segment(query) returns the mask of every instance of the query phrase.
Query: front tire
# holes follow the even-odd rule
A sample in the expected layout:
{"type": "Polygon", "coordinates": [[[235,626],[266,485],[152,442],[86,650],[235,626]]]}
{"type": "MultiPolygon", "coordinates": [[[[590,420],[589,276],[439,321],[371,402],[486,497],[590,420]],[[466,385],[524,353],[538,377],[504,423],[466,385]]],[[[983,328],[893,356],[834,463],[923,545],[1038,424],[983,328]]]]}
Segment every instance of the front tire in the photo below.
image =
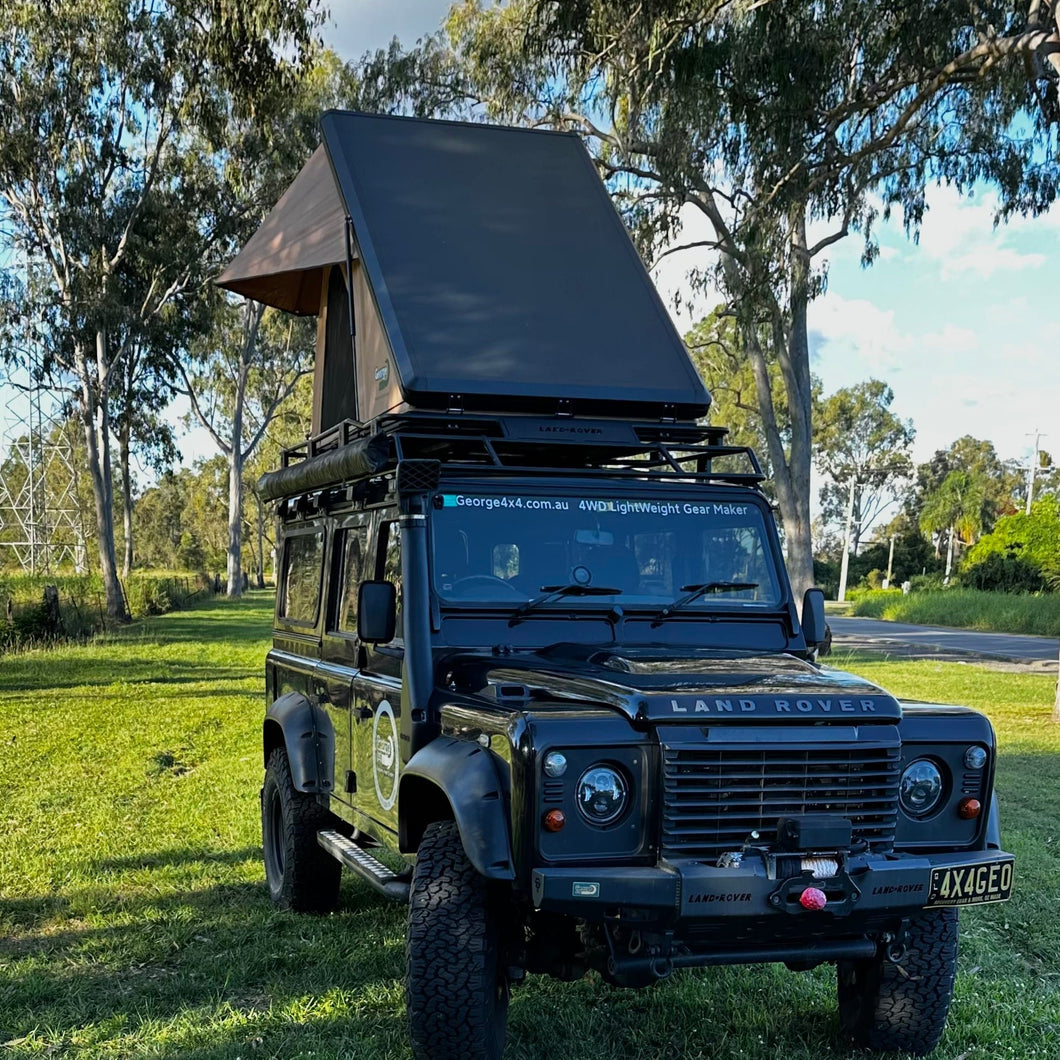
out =
{"type": "Polygon", "coordinates": [[[466,857],[455,821],[441,821],[429,825],[420,844],[412,880],[408,918],[406,996],[410,1034],[414,1055],[420,1060],[499,1060],[505,1043],[509,995],[507,971],[502,959],[498,909],[488,881],[479,875],[466,857]]]}
{"type": "Polygon", "coordinates": [[[317,844],[317,831],[331,826],[331,816],[313,797],[297,790],[294,785],[286,752],[281,746],[269,754],[261,797],[263,852],[267,881],[271,899],[279,908],[321,914],[333,911],[337,907],[342,865],[317,844]]]}
{"type": "Polygon", "coordinates": [[[860,1044],[876,1050],[901,1051],[924,1056],[934,1050],[942,1036],[953,994],[958,946],[958,918],[956,909],[940,909],[924,915],[909,924],[904,940],[905,952],[896,963],[881,956],[863,961],[840,961],[837,966],[837,986],[840,1021],[844,1030],[860,1044]]]}

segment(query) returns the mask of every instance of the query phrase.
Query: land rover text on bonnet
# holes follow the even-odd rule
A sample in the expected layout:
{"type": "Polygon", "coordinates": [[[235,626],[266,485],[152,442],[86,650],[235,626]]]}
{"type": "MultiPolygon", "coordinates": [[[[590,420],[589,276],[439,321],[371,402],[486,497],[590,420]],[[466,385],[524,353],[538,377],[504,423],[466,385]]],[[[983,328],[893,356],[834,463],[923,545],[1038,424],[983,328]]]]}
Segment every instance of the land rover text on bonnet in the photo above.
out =
{"type": "Polygon", "coordinates": [[[323,144],[221,280],[222,286],[319,321],[312,435],[259,483],[281,527],[274,647],[267,656],[261,806],[267,886],[279,906],[323,914],[336,906],[343,864],[407,907],[407,1013],[414,1053],[424,1059],[501,1056],[510,990],[531,973],[573,980],[591,969],[620,986],[645,987],[684,968],[779,961],[795,971],[835,964],[840,1024],[859,1044],[925,1054],[939,1042],[954,986],[959,907],[1008,898],[1014,861],[1002,851],[993,789],[995,737],[987,719],[964,707],[898,701],[878,686],[816,662],[825,631],[822,593],[794,600],[756,457],[705,420],[710,400],[578,138],[562,134],[331,111],[323,117],[323,144]]]}

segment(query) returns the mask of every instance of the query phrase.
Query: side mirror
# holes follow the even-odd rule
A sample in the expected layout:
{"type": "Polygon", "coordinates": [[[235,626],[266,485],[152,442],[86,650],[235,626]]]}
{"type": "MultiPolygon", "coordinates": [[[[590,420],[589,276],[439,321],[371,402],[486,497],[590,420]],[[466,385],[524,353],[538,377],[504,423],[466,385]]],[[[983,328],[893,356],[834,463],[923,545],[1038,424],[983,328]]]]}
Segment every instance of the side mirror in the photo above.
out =
{"type": "Polygon", "coordinates": [[[825,597],[823,591],[818,588],[809,588],[804,595],[802,613],[802,625],[805,639],[808,647],[813,648],[824,642],[826,638],[825,597]]]}
{"type": "Polygon", "coordinates": [[[396,588],[391,582],[383,580],[363,581],[358,590],[357,631],[359,639],[366,643],[388,643],[394,639],[396,630],[396,588]]]}

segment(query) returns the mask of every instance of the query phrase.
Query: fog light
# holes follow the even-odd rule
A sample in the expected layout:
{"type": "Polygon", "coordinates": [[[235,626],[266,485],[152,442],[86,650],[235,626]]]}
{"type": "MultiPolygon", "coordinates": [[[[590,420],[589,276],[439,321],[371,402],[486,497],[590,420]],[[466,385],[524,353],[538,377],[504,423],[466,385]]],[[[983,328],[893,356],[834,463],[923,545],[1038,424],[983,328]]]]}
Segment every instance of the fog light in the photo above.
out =
{"type": "Polygon", "coordinates": [[[967,768],[976,770],[981,769],[985,766],[988,756],[986,749],[978,745],[974,745],[967,748],[964,755],[964,763],[967,768]]]}
{"type": "Polygon", "coordinates": [[[562,810],[556,809],[551,809],[544,814],[543,821],[543,826],[546,831],[554,833],[562,830],[565,825],[565,815],[562,810]]]}
{"type": "Polygon", "coordinates": [[[965,820],[972,820],[978,817],[981,811],[981,804],[979,800],[971,797],[966,797],[961,800],[958,806],[958,816],[965,820]]]}

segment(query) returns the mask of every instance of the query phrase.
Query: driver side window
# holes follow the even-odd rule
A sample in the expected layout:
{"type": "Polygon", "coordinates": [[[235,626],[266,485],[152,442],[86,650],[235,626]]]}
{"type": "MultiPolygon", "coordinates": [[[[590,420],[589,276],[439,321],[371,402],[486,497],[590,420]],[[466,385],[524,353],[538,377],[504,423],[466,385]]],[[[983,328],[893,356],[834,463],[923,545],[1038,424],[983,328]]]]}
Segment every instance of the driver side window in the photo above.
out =
{"type": "Polygon", "coordinates": [[[377,553],[376,576],[390,582],[395,586],[397,600],[396,639],[400,641],[403,637],[403,626],[402,622],[403,606],[400,525],[395,521],[388,521],[381,524],[377,553]]]}
{"type": "Polygon", "coordinates": [[[367,572],[363,569],[367,542],[367,526],[351,526],[344,531],[344,553],[342,559],[342,595],[339,606],[338,627],[341,632],[355,635],[357,628],[357,604],[359,587],[367,572]]]}

